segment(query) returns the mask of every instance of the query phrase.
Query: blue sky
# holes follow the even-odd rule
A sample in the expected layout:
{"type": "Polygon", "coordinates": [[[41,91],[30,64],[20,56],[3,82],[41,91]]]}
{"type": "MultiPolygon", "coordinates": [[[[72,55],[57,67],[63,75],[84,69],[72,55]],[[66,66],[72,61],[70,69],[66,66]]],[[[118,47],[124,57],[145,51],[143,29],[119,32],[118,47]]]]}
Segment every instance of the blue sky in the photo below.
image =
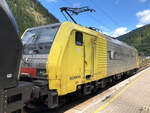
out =
{"type": "Polygon", "coordinates": [[[96,12],[90,13],[91,12],[87,12],[77,15],[79,16],[73,16],[79,24],[89,27],[90,26],[95,27],[101,30],[103,33],[116,37],[120,35],[124,34],[134,29],[150,23],[150,0],[39,0],[44,7],[48,9],[48,11],[52,13],[55,16],[62,22],[66,21],[59,9],[61,7],[65,7],[63,6],[70,7],[78,7],[87,6],[96,10],[96,12]]]}

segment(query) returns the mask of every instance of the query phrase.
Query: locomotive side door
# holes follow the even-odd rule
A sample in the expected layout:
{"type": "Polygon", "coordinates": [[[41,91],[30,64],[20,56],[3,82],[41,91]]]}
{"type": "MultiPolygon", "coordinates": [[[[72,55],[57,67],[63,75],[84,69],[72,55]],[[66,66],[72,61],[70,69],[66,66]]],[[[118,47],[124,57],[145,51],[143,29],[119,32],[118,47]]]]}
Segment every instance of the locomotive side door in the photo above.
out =
{"type": "Polygon", "coordinates": [[[95,37],[88,34],[84,34],[83,36],[84,38],[83,37],[84,45],[84,67],[85,79],[90,80],[92,76],[93,74],[94,76],[94,50],[93,43],[95,38],[93,38],[95,37]]]}

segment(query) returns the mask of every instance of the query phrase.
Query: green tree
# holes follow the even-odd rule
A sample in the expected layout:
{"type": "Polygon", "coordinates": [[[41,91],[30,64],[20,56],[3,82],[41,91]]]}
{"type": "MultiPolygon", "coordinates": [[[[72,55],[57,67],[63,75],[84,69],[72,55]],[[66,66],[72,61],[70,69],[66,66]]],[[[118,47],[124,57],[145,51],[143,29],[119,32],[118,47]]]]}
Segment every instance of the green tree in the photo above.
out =
{"type": "Polygon", "coordinates": [[[56,23],[60,21],[55,17],[36,0],[6,0],[8,3],[15,17],[16,21],[17,22],[20,33],[22,36],[22,34],[27,28],[43,25],[55,23],[56,23]]]}

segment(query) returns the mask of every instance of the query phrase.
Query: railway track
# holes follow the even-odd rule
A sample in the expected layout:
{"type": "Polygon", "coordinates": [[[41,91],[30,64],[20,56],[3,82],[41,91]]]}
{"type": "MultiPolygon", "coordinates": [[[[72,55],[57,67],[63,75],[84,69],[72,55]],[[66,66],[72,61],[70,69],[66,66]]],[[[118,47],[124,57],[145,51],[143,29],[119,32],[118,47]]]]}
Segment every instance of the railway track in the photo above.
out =
{"type": "MultiPolygon", "coordinates": [[[[99,90],[96,92],[89,95],[83,97],[79,97],[74,99],[71,99],[67,102],[59,107],[55,109],[49,109],[45,106],[44,105],[40,105],[40,102],[36,107],[32,107],[31,109],[31,107],[25,108],[25,113],[63,113],[68,110],[74,107],[75,106],[80,104],[93,97],[107,90],[113,86],[127,79],[135,74],[135,73],[126,78],[121,78],[120,80],[113,82],[109,84],[105,87],[100,90],[99,90]]],[[[148,66],[142,67],[137,71],[137,73],[145,69],[150,66],[150,65],[146,65],[148,66]]]]}

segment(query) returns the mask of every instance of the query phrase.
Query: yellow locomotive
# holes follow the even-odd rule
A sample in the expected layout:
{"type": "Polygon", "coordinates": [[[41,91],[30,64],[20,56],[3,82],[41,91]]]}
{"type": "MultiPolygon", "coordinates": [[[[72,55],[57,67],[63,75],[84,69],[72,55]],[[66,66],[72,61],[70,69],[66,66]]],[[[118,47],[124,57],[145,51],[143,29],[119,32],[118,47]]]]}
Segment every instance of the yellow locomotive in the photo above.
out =
{"type": "MultiPolygon", "coordinates": [[[[121,77],[126,76],[130,72],[132,72],[138,68],[139,61],[138,60],[138,54],[136,49],[124,43],[93,30],[70,22],[63,22],[65,23],[60,23],[31,28],[26,30],[22,37],[22,41],[24,45],[24,51],[22,67],[21,72],[22,75],[28,75],[29,78],[36,78],[35,84],[40,87],[40,86],[36,84],[44,84],[42,87],[50,86],[48,88],[49,91],[54,92],[49,94],[52,101],[55,98],[55,105],[51,103],[48,107],[53,108],[58,105],[58,97],[72,93],[80,90],[84,94],[90,94],[92,90],[97,88],[102,87],[109,81],[117,80],[121,77]],[[46,80],[47,83],[43,83],[43,79],[46,80]]],[[[44,92],[41,90],[37,93],[44,92]]]]}
{"type": "Polygon", "coordinates": [[[58,107],[59,103],[63,103],[66,95],[86,95],[91,93],[91,92],[104,87],[107,83],[115,81],[121,78],[129,75],[137,69],[139,64],[138,55],[136,49],[124,43],[100,33],[88,28],[69,22],[60,23],[48,25],[32,28],[26,30],[22,37],[22,43],[19,37],[17,26],[14,18],[5,0],[1,0],[0,3],[0,50],[1,54],[0,58],[0,96],[1,94],[0,103],[0,113],[23,113],[23,109],[25,105],[32,101],[39,101],[47,104],[49,108],[53,108],[58,107]],[[19,79],[21,63],[22,58],[22,64],[20,81],[19,79]],[[23,51],[23,58],[22,55],[22,49],[23,51]]]}

